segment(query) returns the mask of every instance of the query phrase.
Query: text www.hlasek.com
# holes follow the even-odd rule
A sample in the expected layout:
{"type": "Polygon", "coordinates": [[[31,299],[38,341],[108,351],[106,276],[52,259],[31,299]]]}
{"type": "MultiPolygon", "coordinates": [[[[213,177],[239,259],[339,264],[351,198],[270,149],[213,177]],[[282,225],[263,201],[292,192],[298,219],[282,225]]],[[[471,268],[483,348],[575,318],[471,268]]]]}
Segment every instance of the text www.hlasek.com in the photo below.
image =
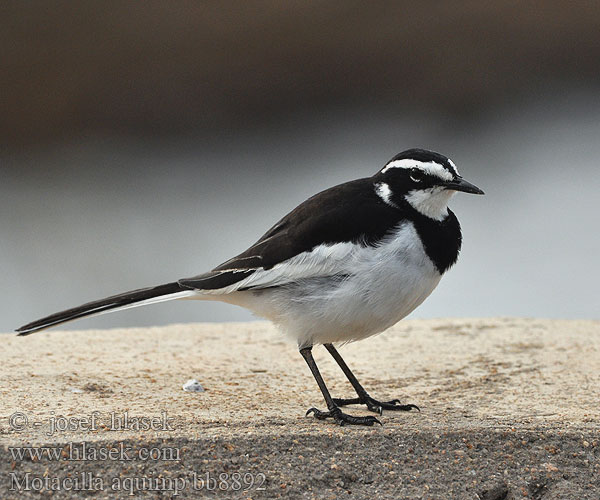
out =
{"type": "Polygon", "coordinates": [[[9,451],[14,461],[19,462],[26,460],[35,462],[44,461],[103,461],[107,460],[116,461],[180,461],[180,450],[176,447],[140,447],[135,449],[120,442],[111,447],[105,446],[98,446],[85,442],[73,443],[63,447],[42,446],[34,447],[9,447],[9,451]]]}

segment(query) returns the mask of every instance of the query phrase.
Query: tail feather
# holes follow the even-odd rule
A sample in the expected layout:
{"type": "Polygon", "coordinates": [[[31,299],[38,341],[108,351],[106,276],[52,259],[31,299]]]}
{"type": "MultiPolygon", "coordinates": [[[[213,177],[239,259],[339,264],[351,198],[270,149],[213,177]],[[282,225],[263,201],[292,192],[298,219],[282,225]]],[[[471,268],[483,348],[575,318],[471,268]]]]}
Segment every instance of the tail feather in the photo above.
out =
{"type": "Polygon", "coordinates": [[[59,312],[29,323],[17,329],[18,335],[22,336],[77,319],[140,306],[155,303],[191,296],[196,293],[181,287],[178,283],[174,282],[153,287],[145,288],[123,293],[83,304],[83,305],[59,312]]]}

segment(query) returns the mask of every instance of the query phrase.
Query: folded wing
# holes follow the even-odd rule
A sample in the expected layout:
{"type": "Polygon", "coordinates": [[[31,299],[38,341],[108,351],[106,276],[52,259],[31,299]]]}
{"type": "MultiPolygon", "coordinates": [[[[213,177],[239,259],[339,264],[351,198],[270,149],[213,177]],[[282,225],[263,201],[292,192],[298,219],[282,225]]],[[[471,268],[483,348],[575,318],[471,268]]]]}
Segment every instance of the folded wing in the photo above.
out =
{"type": "Polygon", "coordinates": [[[282,219],[246,251],[224,263],[207,273],[177,281],[183,288],[194,289],[210,294],[220,294],[251,289],[269,288],[312,277],[330,276],[347,273],[351,254],[357,245],[376,245],[403,216],[399,211],[382,202],[372,189],[364,189],[364,183],[370,183],[370,179],[360,179],[324,191],[310,198],[282,219]]]}

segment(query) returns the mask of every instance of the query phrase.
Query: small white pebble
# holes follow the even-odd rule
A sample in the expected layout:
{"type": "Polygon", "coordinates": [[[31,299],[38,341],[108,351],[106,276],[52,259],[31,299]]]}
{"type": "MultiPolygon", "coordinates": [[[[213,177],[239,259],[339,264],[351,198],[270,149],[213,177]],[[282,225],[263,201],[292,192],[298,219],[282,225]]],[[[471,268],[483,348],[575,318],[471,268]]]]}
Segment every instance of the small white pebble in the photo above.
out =
{"type": "Polygon", "coordinates": [[[183,386],[183,390],[189,392],[204,392],[205,390],[203,387],[197,380],[193,379],[189,379],[183,386]]]}
{"type": "Polygon", "coordinates": [[[69,390],[73,393],[83,393],[84,391],[82,389],[76,388],[72,388],[69,390]]]}

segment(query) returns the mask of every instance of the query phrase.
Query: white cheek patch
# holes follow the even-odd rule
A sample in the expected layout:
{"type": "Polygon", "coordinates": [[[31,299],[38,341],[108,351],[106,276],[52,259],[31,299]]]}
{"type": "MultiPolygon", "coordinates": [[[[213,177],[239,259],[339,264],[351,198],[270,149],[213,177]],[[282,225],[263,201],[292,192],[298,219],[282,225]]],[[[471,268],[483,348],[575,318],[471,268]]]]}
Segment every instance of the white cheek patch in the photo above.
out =
{"type": "Polygon", "coordinates": [[[375,184],[375,191],[378,196],[387,204],[397,209],[397,206],[391,199],[392,192],[388,184],[383,182],[375,184]]]}
{"type": "MultiPolygon", "coordinates": [[[[385,173],[389,170],[393,168],[411,169],[416,168],[423,171],[425,173],[439,178],[446,181],[451,181],[455,176],[443,166],[435,162],[423,162],[411,159],[403,159],[391,162],[384,167],[381,171],[381,173],[385,173]]],[[[456,167],[451,163],[457,175],[456,167]]]]}
{"type": "Polygon", "coordinates": [[[433,187],[433,188],[418,190],[413,190],[406,194],[405,198],[408,203],[420,213],[432,219],[440,221],[446,218],[448,214],[448,203],[455,192],[451,190],[447,190],[440,187],[433,187]]]}

